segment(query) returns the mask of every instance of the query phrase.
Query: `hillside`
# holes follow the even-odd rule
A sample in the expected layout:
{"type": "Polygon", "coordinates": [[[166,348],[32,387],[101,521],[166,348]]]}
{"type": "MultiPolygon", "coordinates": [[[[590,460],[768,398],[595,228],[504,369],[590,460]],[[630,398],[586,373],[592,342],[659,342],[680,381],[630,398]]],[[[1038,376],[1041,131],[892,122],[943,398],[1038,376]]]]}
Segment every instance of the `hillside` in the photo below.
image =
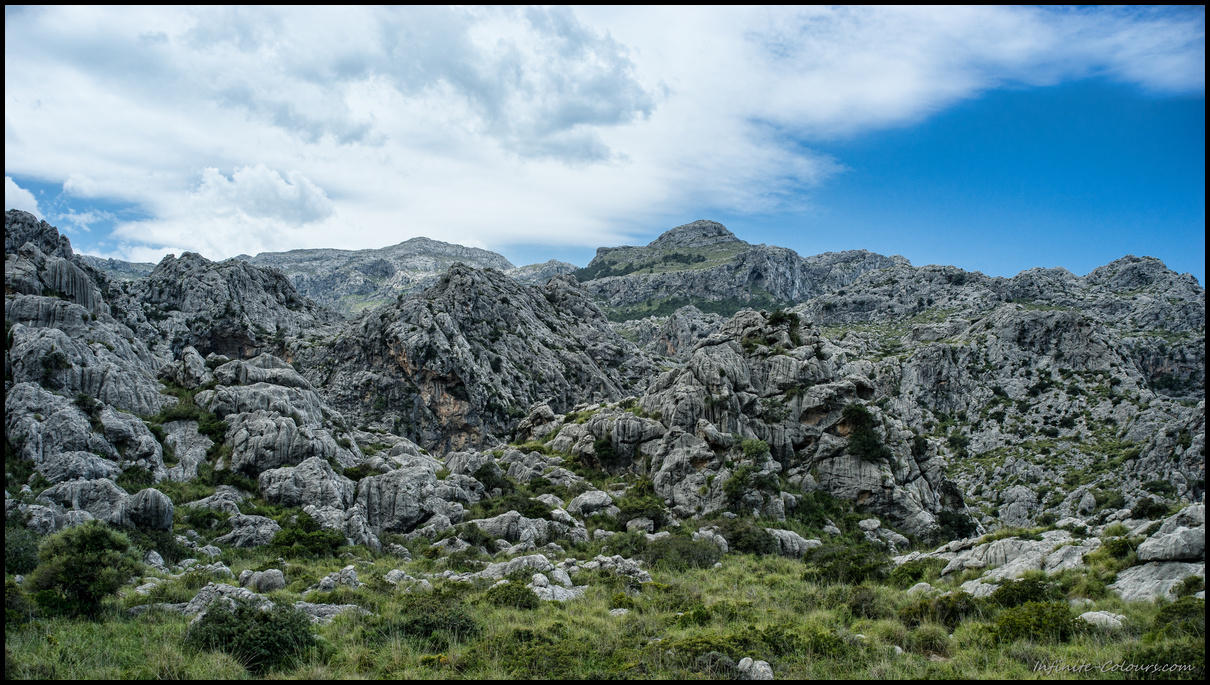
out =
{"type": "MultiPolygon", "coordinates": [[[[504,270],[452,263],[426,286],[348,319],[306,295],[283,270],[249,261],[168,256],[147,275],[123,281],[75,254],[67,237],[29,213],[6,212],[6,678],[400,677],[423,678],[1025,678],[1086,661],[1167,676],[1204,677],[1205,479],[1204,288],[1151,258],[1125,257],[1079,278],[1063,270],[1030,270],[1008,280],[857,251],[802,259],[789,250],[747,245],[712,221],[675,228],[646,247],[600,250],[583,282],[557,262],[530,271],[531,286],[504,270]],[[709,311],[659,298],[675,282],[705,307],[762,296],[794,306],[709,311]],[[777,274],[741,265],[788,264],[777,274]]],[[[326,262],[313,254],[315,273],[343,274],[348,253],[326,262]]]]}

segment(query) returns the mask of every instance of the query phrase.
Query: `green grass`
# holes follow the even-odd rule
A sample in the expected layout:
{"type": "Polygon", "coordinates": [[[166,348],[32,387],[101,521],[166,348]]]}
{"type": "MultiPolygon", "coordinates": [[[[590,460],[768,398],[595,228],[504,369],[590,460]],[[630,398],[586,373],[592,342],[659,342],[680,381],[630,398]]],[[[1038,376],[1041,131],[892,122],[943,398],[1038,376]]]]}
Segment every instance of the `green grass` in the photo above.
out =
{"type": "MultiPolygon", "coordinates": [[[[1126,629],[1114,635],[1077,626],[1059,639],[1011,639],[996,627],[1008,610],[983,601],[951,630],[928,619],[910,625],[898,618],[903,610],[919,602],[888,581],[858,586],[804,578],[804,563],[772,555],[728,554],[719,568],[652,569],[653,583],[637,586],[609,573],[577,574],[576,581],[590,586],[582,600],[519,606],[489,593],[490,583],[466,584],[435,580],[435,600],[458,617],[460,631],[445,634],[436,623],[422,636],[406,628],[413,596],[380,580],[389,569],[402,568],[415,576],[440,566],[428,558],[406,563],[354,547],[355,559],[292,560],[281,565],[267,550],[246,550],[228,560],[236,576],[244,569],[283,568],[289,587],[271,594],[274,601],[292,603],[316,580],[348,563],[356,563],[363,587],[326,599],[354,601],[375,611],[373,617],[342,616],[329,625],[312,627],[320,643],[270,675],[285,678],[584,678],[627,677],[688,679],[720,674],[716,652],[736,661],[745,656],[769,661],[777,678],[1036,678],[1035,664],[1119,662],[1155,625],[1161,606],[1107,597],[1082,610],[1103,609],[1127,615],[1126,629]],[[621,604],[630,612],[614,617],[608,610],[621,604]]],[[[237,678],[251,675],[237,660],[221,652],[200,651],[186,646],[187,617],[155,612],[131,619],[122,609],[137,602],[128,588],[124,597],[109,601],[99,620],[40,619],[6,628],[7,669],[18,677],[65,678],[237,678]]],[[[189,593],[178,580],[156,600],[178,599],[189,593]]],[[[581,559],[603,548],[595,543],[569,551],[581,559]]],[[[953,589],[952,582],[931,578],[943,590],[953,589]]],[[[1151,636],[1149,644],[1167,644],[1165,636],[1151,636]]]]}

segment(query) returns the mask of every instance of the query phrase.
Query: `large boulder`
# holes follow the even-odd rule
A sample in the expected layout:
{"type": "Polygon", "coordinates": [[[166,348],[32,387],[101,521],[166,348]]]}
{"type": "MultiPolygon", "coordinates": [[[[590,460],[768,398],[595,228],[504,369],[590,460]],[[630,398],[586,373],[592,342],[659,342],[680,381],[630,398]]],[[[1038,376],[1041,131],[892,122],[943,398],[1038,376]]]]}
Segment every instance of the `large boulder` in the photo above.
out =
{"type": "Polygon", "coordinates": [[[215,544],[220,544],[243,548],[248,548],[266,545],[271,543],[276,533],[282,529],[274,520],[266,517],[253,515],[237,515],[228,519],[232,527],[231,532],[214,540],[215,544]]]}
{"type": "Polygon", "coordinates": [[[147,488],[131,496],[124,501],[122,515],[123,521],[126,525],[141,529],[164,530],[172,530],[174,508],[171,499],[163,493],[153,488],[147,488]]]}
{"type": "Polygon", "coordinates": [[[314,506],[321,508],[348,509],[353,503],[357,485],[351,480],[335,472],[327,461],[318,457],[311,457],[301,462],[298,466],[273,469],[261,473],[258,481],[262,496],[269,502],[290,507],[314,506]]]}

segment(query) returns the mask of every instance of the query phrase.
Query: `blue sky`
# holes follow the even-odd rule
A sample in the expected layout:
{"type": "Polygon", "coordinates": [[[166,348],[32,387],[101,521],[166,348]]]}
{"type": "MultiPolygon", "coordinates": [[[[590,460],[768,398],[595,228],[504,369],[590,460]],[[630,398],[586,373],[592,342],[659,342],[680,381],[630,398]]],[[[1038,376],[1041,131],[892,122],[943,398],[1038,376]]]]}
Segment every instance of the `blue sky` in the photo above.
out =
{"type": "Polygon", "coordinates": [[[213,258],[301,247],[377,248],[419,235],[497,250],[518,264],[556,258],[584,265],[598,246],[645,243],[672,226],[701,218],[720,220],[744,240],[792,247],[802,254],[860,248],[1005,276],[1033,266],[1064,266],[1079,274],[1126,254],[1151,255],[1205,283],[1204,10],[979,8],[510,9],[44,8],[6,11],[5,206],[32,209],[68,234],[79,251],[142,261],[189,249],[213,258]]]}

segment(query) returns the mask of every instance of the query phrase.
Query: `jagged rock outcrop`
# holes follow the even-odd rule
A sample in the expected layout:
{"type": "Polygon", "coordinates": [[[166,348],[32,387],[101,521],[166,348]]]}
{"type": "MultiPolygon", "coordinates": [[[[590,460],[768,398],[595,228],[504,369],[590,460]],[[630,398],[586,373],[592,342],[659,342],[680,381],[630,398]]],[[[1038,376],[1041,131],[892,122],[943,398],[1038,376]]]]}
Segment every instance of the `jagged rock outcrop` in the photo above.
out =
{"type": "MultiPolygon", "coordinates": [[[[513,270],[514,266],[503,256],[493,252],[419,237],[389,247],[365,250],[308,249],[261,253],[253,257],[239,257],[254,265],[274,268],[285,274],[300,293],[349,317],[395,300],[399,295],[419,291],[429,287],[453,264],[462,263],[478,268],[491,268],[503,271],[513,270]]],[[[536,276],[542,269],[530,269],[524,276],[536,276]]]]}
{"type": "Polygon", "coordinates": [[[252,357],[264,352],[281,352],[288,337],[333,334],[340,322],[340,316],[301,295],[282,273],[272,268],[261,268],[239,260],[213,262],[197,254],[187,252],[178,257],[167,255],[152,273],[128,286],[131,294],[144,308],[159,338],[176,351],[192,345],[202,355],[214,353],[235,357],[252,357]]]}
{"type": "Polygon", "coordinates": [[[511,433],[521,412],[541,398],[561,412],[584,399],[618,399],[641,388],[653,368],[633,345],[614,333],[600,311],[569,276],[556,277],[543,287],[522,286],[495,270],[476,270],[456,264],[432,288],[366,315],[327,347],[300,346],[293,352],[311,381],[345,414],[403,433],[428,449],[449,450],[488,444],[511,433]]]}
{"type": "Polygon", "coordinates": [[[797,302],[844,286],[866,271],[891,266],[890,258],[861,250],[825,254],[803,258],[790,249],[760,245],[754,246],[738,239],[722,225],[712,221],[700,220],[669,230],[644,247],[599,248],[589,265],[576,273],[594,299],[609,307],[624,307],[650,301],[666,301],[675,298],[748,301],[769,304],[776,302],[797,302]]]}

